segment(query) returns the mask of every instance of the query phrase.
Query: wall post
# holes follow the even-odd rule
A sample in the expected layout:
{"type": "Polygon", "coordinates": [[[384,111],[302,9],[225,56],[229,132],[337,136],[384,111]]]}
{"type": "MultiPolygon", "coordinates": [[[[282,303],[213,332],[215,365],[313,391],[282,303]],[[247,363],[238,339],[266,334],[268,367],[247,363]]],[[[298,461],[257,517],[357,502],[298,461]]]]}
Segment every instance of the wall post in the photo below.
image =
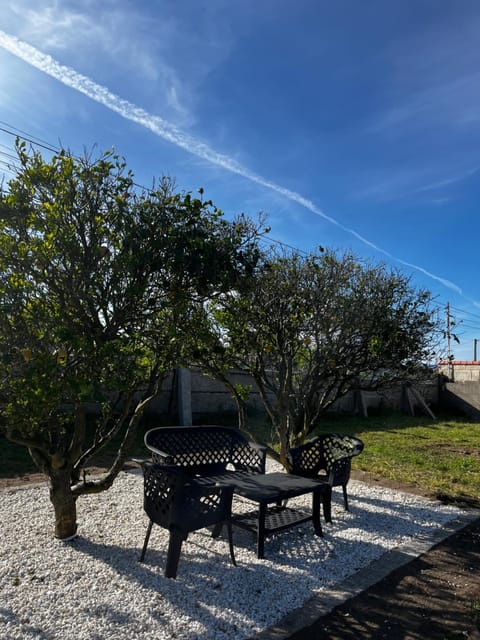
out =
{"type": "Polygon", "coordinates": [[[179,421],[181,425],[188,426],[192,426],[192,413],[191,390],[191,373],[189,369],[183,368],[178,368],[177,372],[178,376],[178,383],[177,392],[179,421]]]}

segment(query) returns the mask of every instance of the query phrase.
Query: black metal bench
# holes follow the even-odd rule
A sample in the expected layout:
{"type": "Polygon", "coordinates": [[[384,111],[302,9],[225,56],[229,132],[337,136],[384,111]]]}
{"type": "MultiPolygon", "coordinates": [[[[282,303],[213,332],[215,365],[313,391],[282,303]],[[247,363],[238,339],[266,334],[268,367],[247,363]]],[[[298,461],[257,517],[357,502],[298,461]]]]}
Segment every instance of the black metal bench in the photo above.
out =
{"type": "Polygon", "coordinates": [[[189,426],[161,427],[149,430],[145,435],[145,444],[151,452],[153,461],[162,464],[173,465],[184,468],[191,475],[202,475],[217,474],[228,471],[240,471],[250,473],[265,473],[266,447],[249,441],[238,429],[221,426],[202,425],[193,427],[189,426]]]}
{"type": "Polygon", "coordinates": [[[229,480],[237,474],[242,476],[261,475],[265,474],[266,447],[250,442],[236,429],[219,426],[207,426],[189,427],[176,426],[151,429],[145,434],[145,443],[153,459],[149,462],[137,460],[141,465],[144,475],[144,509],[150,519],[140,559],[144,560],[153,524],[168,529],[170,534],[165,573],[166,577],[175,578],[182,545],[190,532],[213,525],[221,528],[223,524],[227,524],[231,559],[235,565],[231,528],[231,506],[234,487],[229,480]]]}

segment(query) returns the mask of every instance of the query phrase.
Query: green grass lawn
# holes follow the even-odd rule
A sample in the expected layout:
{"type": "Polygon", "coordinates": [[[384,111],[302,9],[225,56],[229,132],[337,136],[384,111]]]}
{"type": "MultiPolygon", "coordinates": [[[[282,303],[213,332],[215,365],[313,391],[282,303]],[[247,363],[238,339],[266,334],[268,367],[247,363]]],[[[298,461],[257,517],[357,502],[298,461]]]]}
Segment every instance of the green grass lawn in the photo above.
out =
{"type": "Polygon", "coordinates": [[[356,435],[363,440],[365,447],[364,452],[353,460],[353,467],[396,482],[417,487],[435,496],[450,500],[464,499],[476,501],[480,507],[480,424],[452,418],[434,420],[421,417],[409,417],[402,415],[388,415],[390,416],[364,418],[334,417],[326,419],[322,422],[321,431],[333,431],[356,435]]]}
{"type": "MultiPolygon", "coordinates": [[[[435,420],[425,417],[410,417],[399,414],[363,418],[344,416],[325,416],[318,430],[352,434],[361,438],[365,444],[364,452],[353,460],[353,468],[373,474],[377,477],[416,487],[434,496],[449,500],[466,500],[480,507],[480,424],[459,419],[447,418],[435,420]]],[[[35,468],[25,448],[14,445],[0,437],[0,476],[6,477],[33,472],[35,468]]],[[[252,431],[257,432],[271,444],[271,433],[264,421],[256,420],[252,422],[252,431]]],[[[143,440],[144,428],[139,433],[132,455],[146,456],[143,440]]],[[[91,463],[100,465],[112,457],[113,447],[91,463]]],[[[228,424],[236,424],[230,418],[228,424]]]]}

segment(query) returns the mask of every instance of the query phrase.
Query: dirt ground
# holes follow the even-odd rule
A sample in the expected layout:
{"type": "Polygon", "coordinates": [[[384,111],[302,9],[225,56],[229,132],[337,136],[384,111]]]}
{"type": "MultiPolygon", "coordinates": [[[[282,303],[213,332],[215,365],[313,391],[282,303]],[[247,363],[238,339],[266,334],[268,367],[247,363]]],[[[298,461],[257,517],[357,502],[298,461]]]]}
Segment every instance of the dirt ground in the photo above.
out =
{"type": "Polygon", "coordinates": [[[336,608],[329,614],[317,620],[315,624],[291,636],[290,640],[480,640],[480,517],[473,523],[405,566],[393,572],[371,588],[336,608]]]}
{"type": "MultiPolygon", "coordinates": [[[[474,522],[410,563],[395,571],[375,585],[318,620],[311,626],[292,635],[289,640],[480,640],[480,517],[474,522]]],[[[31,474],[22,477],[10,478],[0,478],[0,489],[46,481],[42,474],[31,474]]],[[[355,474],[358,479],[411,491],[411,487],[403,487],[363,474],[355,474]]],[[[466,504],[462,506],[479,506],[476,504],[466,504]]]]}

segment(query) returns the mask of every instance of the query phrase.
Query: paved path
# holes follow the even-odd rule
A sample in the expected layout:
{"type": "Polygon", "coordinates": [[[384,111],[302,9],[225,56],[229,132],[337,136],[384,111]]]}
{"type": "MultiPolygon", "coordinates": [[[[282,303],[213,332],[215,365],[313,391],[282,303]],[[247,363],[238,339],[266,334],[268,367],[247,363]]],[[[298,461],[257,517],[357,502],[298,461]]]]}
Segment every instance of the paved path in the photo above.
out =
{"type": "MultiPolygon", "coordinates": [[[[255,640],[375,640],[383,638],[390,640],[432,640],[437,637],[443,640],[462,638],[466,640],[480,640],[480,633],[470,621],[476,619],[480,626],[480,510],[471,510],[426,538],[418,540],[387,553],[378,560],[348,579],[333,591],[314,597],[301,608],[291,613],[278,623],[255,636],[255,640]],[[462,603],[467,630],[462,631],[459,627],[462,621],[452,621],[456,628],[455,635],[449,635],[443,630],[439,636],[434,635],[433,625],[419,631],[419,617],[414,615],[413,600],[421,598],[421,594],[415,594],[415,587],[410,579],[410,598],[401,598],[396,591],[403,577],[419,574],[428,563],[417,558],[433,552],[432,548],[443,542],[443,556],[438,556],[438,562],[449,563],[447,567],[438,567],[437,581],[445,580],[444,572],[467,570],[472,610],[469,616],[468,602],[462,603]],[[457,537],[468,527],[472,530],[471,544],[462,544],[466,549],[463,558],[456,557],[453,569],[451,558],[457,554],[457,537]],[[394,630],[391,622],[393,618],[398,619],[398,630],[394,630]],[[361,614],[361,620],[354,612],[356,607],[361,614]],[[465,566],[460,567],[460,560],[465,566]],[[394,613],[395,607],[400,609],[394,613]]],[[[438,583],[438,592],[431,600],[431,606],[442,616],[446,612],[452,613],[451,600],[462,598],[454,589],[455,585],[451,583],[452,589],[446,589],[438,583]]],[[[421,616],[427,620],[434,617],[424,608],[421,616]]],[[[463,595],[467,597],[466,584],[463,595]]]]}

